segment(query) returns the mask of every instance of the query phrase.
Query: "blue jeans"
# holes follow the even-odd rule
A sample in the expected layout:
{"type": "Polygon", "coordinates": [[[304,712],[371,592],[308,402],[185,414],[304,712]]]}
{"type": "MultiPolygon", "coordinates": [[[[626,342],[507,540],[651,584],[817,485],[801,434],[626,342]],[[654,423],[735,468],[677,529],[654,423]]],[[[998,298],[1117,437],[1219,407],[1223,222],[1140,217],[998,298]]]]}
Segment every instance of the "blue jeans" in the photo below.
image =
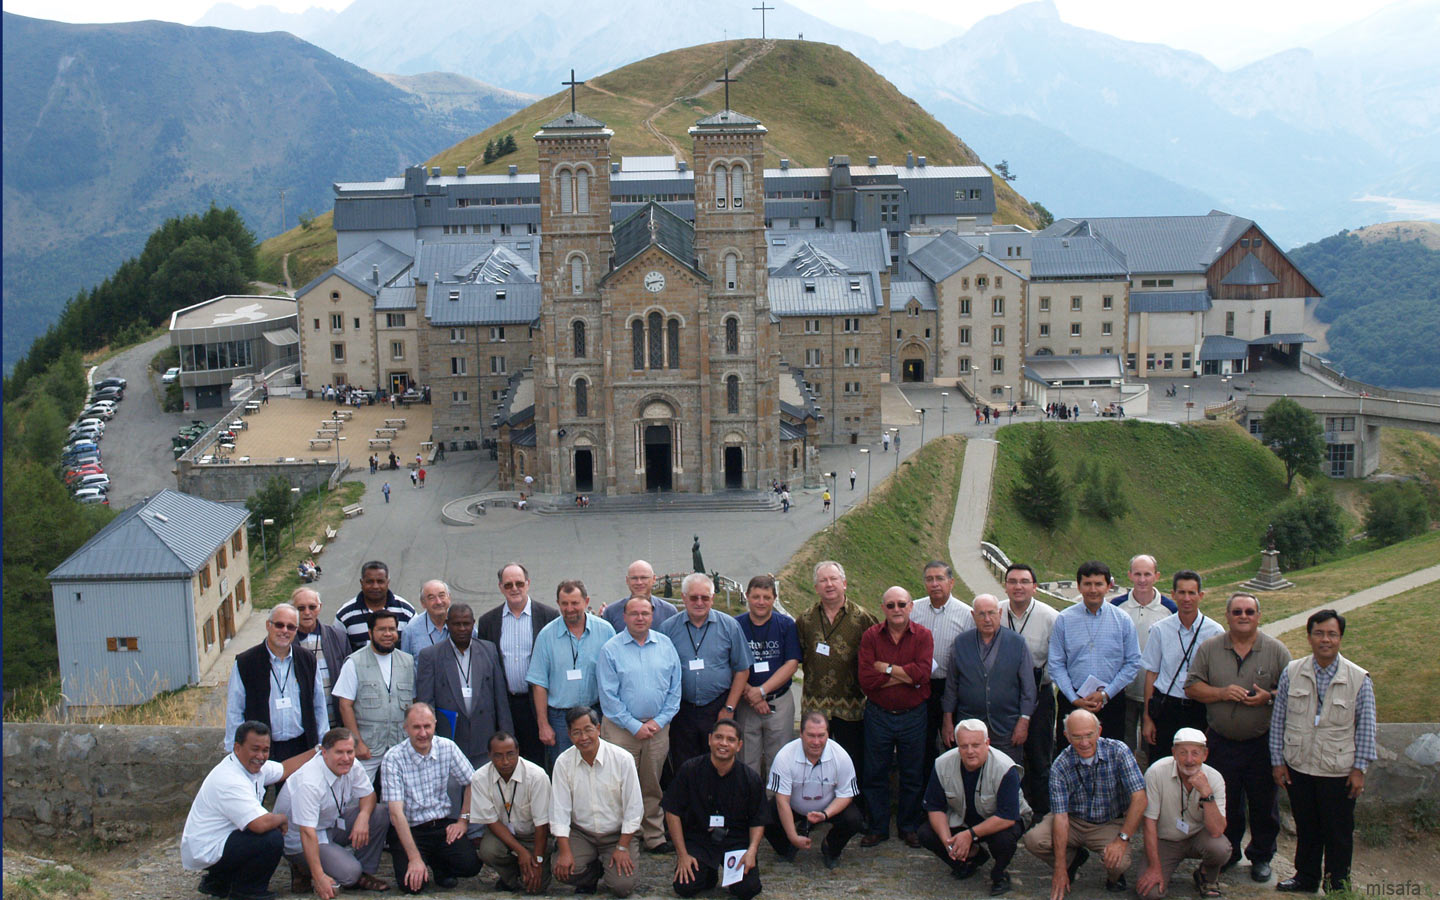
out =
{"type": "Polygon", "coordinates": [[[565,719],[567,710],[553,707],[547,707],[547,719],[548,723],[555,733],[555,745],[545,748],[546,764],[547,770],[553,772],[554,766],[558,756],[572,745],[568,735],[568,730],[565,719]]]}
{"type": "Polygon", "coordinates": [[[871,834],[888,835],[890,814],[890,777],[892,766],[898,764],[898,780],[899,796],[897,826],[901,833],[917,832],[925,818],[922,808],[924,785],[924,743],[927,730],[927,711],[924,703],[903,713],[891,713],[872,703],[867,703],[864,715],[865,752],[863,792],[869,811],[871,834]]]}

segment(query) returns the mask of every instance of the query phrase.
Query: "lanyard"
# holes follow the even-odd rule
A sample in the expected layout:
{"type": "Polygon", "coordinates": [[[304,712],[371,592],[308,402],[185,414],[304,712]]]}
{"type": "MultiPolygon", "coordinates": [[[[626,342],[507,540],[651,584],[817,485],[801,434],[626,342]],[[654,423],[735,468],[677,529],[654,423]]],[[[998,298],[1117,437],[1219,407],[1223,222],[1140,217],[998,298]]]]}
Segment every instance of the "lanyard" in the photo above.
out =
{"type": "MultiPolygon", "coordinates": [[[[454,654],[458,669],[463,681],[465,687],[469,687],[471,680],[470,668],[467,664],[468,660],[456,651],[454,654]]],[[[470,651],[467,650],[467,656],[470,651]]]]}
{"type": "Polygon", "coordinates": [[[584,632],[583,631],[581,639],[577,640],[569,629],[566,627],[565,632],[569,640],[570,647],[572,654],[572,667],[578,668],[578,660],[580,641],[583,641],[584,632]]]}
{"type": "MultiPolygon", "coordinates": [[[[1179,665],[1169,685],[1165,691],[1165,695],[1169,695],[1182,671],[1186,670],[1189,659],[1198,640],[1205,618],[1203,613],[1198,615],[1194,628],[1194,633],[1189,647],[1185,650],[1179,665]]],[[[1180,640],[1178,632],[1176,641],[1180,640]]]]}
{"type": "Polygon", "coordinates": [[[840,620],[845,616],[848,611],[845,607],[842,607],[830,629],[826,630],[824,626],[825,618],[823,606],[820,612],[820,626],[824,643],[829,644],[831,635],[837,630],[840,624],[840,620]]]}
{"type": "Polygon", "coordinates": [[[503,806],[505,811],[507,823],[511,821],[511,812],[518,790],[518,782],[512,782],[512,790],[509,799],[506,799],[503,786],[503,780],[497,778],[496,785],[503,806]]]}
{"type": "Polygon", "coordinates": [[[343,811],[344,807],[339,800],[334,788],[334,783],[329,785],[329,790],[335,805],[337,819],[343,811]]]}
{"type": "Polygon", "coordinates": [[[700,655],[700,649],[703,645],[704,640],[712,621],[707,619],[705,625],[699,629],[700,635],[699,641],[696,641],[692,633],[693,625],[687,620],[686,625],[687,637],[690,640],[694,654],[698,658],[700,655]]]}
{"type": "Polygon", "coordinates": [[[272,679],[274,679],[281,698],[285,698],[286,686],[290,680],[293,667],[293,656],[286,659],[285,677],[282,679],[276,675],[276,665],[274,661],[271,662],[271,669],[272,679]]]}
{"type": "Polygon", "coordinates": [[[1032,616],[1034,607],[1033,606],[1034,600],[1032,599],[1031,604],[1022,618],[1020,628],[1015,628],[1015,621],[1013,617],[1013,607],[1007,609],[1007,616],[1010,628],[1018,634],[1023,635],[1025,628],[1028,624],[1028,620],[1032,616]]]}

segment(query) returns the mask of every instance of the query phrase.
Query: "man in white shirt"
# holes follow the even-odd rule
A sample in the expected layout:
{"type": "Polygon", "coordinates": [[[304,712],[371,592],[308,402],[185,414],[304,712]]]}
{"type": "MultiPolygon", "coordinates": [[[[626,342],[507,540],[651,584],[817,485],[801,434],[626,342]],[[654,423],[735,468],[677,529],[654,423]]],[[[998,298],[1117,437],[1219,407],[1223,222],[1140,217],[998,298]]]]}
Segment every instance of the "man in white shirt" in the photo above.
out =
{"type": "Polygon", "coordinates": [[[289,758],[283,764],[269,760],[270,730],[264,723],[248,719],[236,726],[233,752],[214,767],[201,785],[187,817],[181,841],[181,860],[185,870],[205,871],[197,890],[212,897],[260,900],[277,896],[268,887],[284,848],[284,834],[289,822],[284,815],[267,811],[261,802],[267,786],[283,780],[314,756],[314,748],[289,758]]]}
{"type": "Polygon", "coordinates": [[[627,897],[634,890],[637,871],[631,846],[640,828],[644,808],[634,759],[625,749],[600,739],[599,720],[593,710],[583,706],[567,713],[567,728],[572,744],[556,761],[552,784],[551,827],[558,843],[553,867],[557,878],[576,887],[576,894],[594,894],[602,875],[606,885],[617,897],[627,897]]]}
{"type": "Polygon", "coordinates": [[[1058,612],[1042,601],[1035,600],[1037,580],[1034,570],[1026,564],[1016,563],[1009,566],[1004,575],[1004,586],[1007,598],[1000,605],[1002,627],[1012,629],[1024,640],[1030,652],[1037,689],[1037,700],[1024,746],[1023,759],[1013,760],[1023,766],[1022,790],[1037,819],[1042,819],[1050,810],[1048,773],[1054,755],[1055,737],[1055,690],[1047,668],[1050,640],[1058,612]]]}
{"type": "Polygon", "coordinates": [[[498,887],[503,890],[540,893],[548,887],[552,875],[547,861],[550,826],[551,784],[543,768],[521,757],[515,736],[501,730],[491,737],[489,743],[489,761],[477,770],[471,781],[471,824],[485,826],[486,832],[476,842],[482,862],[490,865],[499,875],[498,887]]]}
{"type": "Polygon", "coordinates": [[[799,850],[812,848],[811,830],[827,821],[833,823],[821,847],[822,860],[827,869],[835,868],[849,840],[865,826],[855,799],[859,794],[858,780],[853,762],[843,747],[829,739],[829,719],[822,713],[812,710],[803,718],[801,737],[782,747],[771,764],[768,790],[774,793],[778,816],[766,828],[766,835],[776,853],[793,862],[799,850]]]}
{"type": "MultiPolygon", "coordinates": [[[[1141,652],[1146,648],[1151,626],[1178,611],[1174,601],[1160,592],[1155,586],[1160,574],[1154,556],[1139,554],[1132,558],[1129,565],[1129,577],[1132,587],[1130,591],[1114,598],[1111,602],[1125,612],[1133,621],[1141,652]]],[[[1108,735],[1122,740],[1137,754],[1145,747],[1142,735],[1145,673],[1143,667],[1125,690],[1125,729],[1123,735],[1108,735]]]]}
{"type": "Polygon", "coordinates": [[[410,705],[403,722],[407,739],[386,751],[382,765],[382,792],[387,802],[392,832],[391,857],[401,892],[416,893],[431,879],[441,888],[455,888],[459,878],[478,876],[482,865],[473,847],[465,838],[471,798],[470,782],[475,772],[455,742],[435,735],[436,716],[430,705],[419,702],[410,705]],[[449,787],[452,783],[464,785],[458,818],[452,820],[449,787]]]}
{"type": "Polygon", "coordinates": [[[955,641],[962,632],[975,628],[971,607],[952,595],[955,578],[952,568],[942,560],[933,560],[925,564],[922,575],[928,601],[917,601],[912,605],[911,620],[932,631],[934,650],[930,697],[927,701],[927,731],[925,745],[924,770],[928,773],[939,751],[937,742],[942,741],[948,746],[952,739],[944,730],[942,704],[955,641]]]}
{"type": "Polygon", "coordinates": [[[291,893],[309,893],[312,889],[321,900],[331,900],[339,887],[386,892],[390,885],[375,876],[389,829],[388,809],[377,802],[375,791],[362,766],[355,766],[355,738],[347,728],[333,728],[324,735],[320,753],[296,771],[281,790],[274,812],[287,817],[291,826],[285,833],[285,853],[292,870],[291,893]]]}

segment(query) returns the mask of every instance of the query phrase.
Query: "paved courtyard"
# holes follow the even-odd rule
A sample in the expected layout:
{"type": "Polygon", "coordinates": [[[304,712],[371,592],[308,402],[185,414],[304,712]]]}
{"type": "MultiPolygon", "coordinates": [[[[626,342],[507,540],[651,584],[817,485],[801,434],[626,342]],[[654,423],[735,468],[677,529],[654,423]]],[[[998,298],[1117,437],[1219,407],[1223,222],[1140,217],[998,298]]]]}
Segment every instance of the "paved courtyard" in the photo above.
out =
{"type": "Polygon", "coordinates": [[[236,431],[235,448],[228,454],[233,458],[247,456],[258,462],[280,458],[323,459],[349,458],[352,467],[368,469],[368,459],[372,452],[384,460],[393,451],[403,465],[414,460],[422,442],[428,441],[431,433],[432,406],[422,404],[393,408],[388,403],[346,408],[320,399],[295,399],[273,396],[269,402],[241,417],[246,428],[236,431]],[[387,428],[387,420],[403,420],[403,427],[387,428]],[[335,419],[337,409],[343,418],[335,419]]]}

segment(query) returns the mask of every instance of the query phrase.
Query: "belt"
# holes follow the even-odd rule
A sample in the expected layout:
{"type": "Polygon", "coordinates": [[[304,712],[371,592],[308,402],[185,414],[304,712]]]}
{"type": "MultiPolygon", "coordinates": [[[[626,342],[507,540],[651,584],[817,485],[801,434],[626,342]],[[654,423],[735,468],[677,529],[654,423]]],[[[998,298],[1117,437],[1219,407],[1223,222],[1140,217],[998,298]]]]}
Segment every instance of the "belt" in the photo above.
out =
{"type": "Polygon", "coordinates": [[[455,821],[454,819],[448,819],[443,817],[424,822],[417,825],[411,826],[412,830],[430,830],[438,827],[441,828],[447,827],[455,821]]]}
{"type": "Polygon", "coordinates": [[[890,715],[896,716],[911,713],[923,706],[923,704],[908,708],[895,710],[887,709],[872,702],[868,705],[872,708],[890,715]]]}
{"type": "Polygon", "coordinates": [[[772,693],[764,695],[764,699],[768,702],[784,696],[790,692],[791,686],[792,685],[788,684],[783,688],[779,689],[772,693]]]}

